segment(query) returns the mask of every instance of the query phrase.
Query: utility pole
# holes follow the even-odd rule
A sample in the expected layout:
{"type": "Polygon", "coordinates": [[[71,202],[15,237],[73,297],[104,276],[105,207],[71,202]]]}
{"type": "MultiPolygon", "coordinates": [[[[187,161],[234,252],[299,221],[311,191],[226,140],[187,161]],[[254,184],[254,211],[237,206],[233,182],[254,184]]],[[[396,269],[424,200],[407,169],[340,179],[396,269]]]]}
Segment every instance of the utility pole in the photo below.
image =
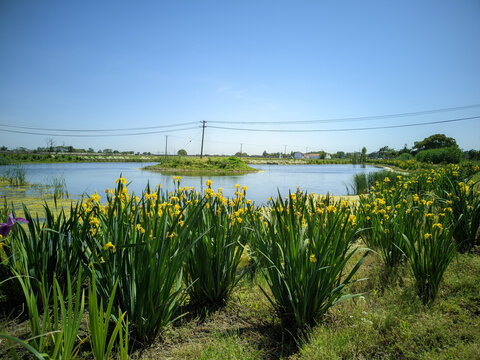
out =
{"type": "Polygon", "coordinates": [[[202,120],[202,134],[201,151],[200,157],[202,160],[203,154],[204,137],[204,135],[206,125],[206,121],[204,120],[202,120]]]}
{"type": "Polygon", "coordinates": [[[286,151],[287,145],[284,145],[284,151],[285,157],[287,155],[286,151]]]}
{"type": "Polygon", "coordinates": [[[239,144],[241,145],[240,152],[240,157],[242,157],[243,145],[243,143],[239,144]]]}
{"type": "Polygon", "coordinates": [[[165,156],[167,156],[167,149],[168,139],[168,135],[165,135],[166,139],[165,144],[165,156]]]}

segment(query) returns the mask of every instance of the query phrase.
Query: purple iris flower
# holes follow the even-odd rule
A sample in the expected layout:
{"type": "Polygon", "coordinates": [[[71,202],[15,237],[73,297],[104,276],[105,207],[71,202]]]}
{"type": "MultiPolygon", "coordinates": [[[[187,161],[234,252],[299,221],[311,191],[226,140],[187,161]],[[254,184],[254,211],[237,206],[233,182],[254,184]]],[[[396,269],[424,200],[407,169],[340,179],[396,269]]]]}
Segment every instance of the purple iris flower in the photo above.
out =
{"type": "Polygon", "coordinates": [[[15,223],[20,222],[29,223],[26,219],[18,217],[14,218],[12,213],[10,213],[8,218],[7,223],[0,223],[0,235],[5,236],[7,236],[10,232],[15,223]]]}

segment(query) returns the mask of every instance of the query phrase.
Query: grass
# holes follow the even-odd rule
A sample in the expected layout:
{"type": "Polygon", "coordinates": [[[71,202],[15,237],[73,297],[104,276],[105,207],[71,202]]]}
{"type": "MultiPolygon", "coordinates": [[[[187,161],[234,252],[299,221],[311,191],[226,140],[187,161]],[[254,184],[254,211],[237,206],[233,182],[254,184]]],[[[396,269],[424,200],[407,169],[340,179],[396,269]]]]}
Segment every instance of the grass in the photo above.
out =
{"type": "Polygon", "coordinates": [[[2,174],[1,179],[5,181],[5,180],[12,186],[23,186],[27,185],[25,169],[20,165],[16,164],[2,174]]]}
{"type": "Polygon", "coordinates": [[[148,166],[143,169],[148,170],[160,171],[166,174],[181,174],[198,175],[207,174],[226,175],[240,173],[256,172],[257,170],[247,165],[242,159],[235,157],[230,157],[226,158],[220,157],[210,157],[201,159],[196,157],[164,157],[158,165],[148,166]]]}
{"type": "Polygon", "coordinates": [[[392,180],[396,179],[397,173],[393,171],[382,170],[382,171],[366,173],[360,173],[353,175],[352,182],[351,186],[347,186],[347,193],[357,195],[364,194],[369,192],[371,186],[375,184],[377,181],[382,182],[387,177],[392,180]]]}
{"type": "Polygon", "coordinates": [[[131,359],[154,359],[159,358],[186,359],[374,359],[477,359],[480,352],[480,255],[459,255],[458,260],[452,262],[447,270],[439,296],[431,307],[425,307],[415,294],[413,277],[404,268],[405,280],[400,284],[396,283],[386,286],[382,283],[381,268],[378,258],[371,254],[358,272],[358,277],[369,277],[369,281],[356,283],[356,290],[365,294],[361,297],[343,302],[330,309],[322,323],[314,327],[310,335],[298,343],[282,335],[279,321],[275,318],[273,308],[262,296],[259,286],[263,280],[257,276],[253,284],[245,278],[234,291],[227,306],[203,315],[191,314],[172,325],[164,334],[163,341],[158,341],[147,350],[134,352],[131,359]]]}
{"type": "Polygon", "coordinates": [[[51,185],[53,188],[53,192],[54,196],[58,199],[62,199],[63,198],[67,199],[69,196],[66,183],[64,176],[53,176],[51,180],[51,185]]]}
{"type": "MultiPolygon", "coordinates": [[[[130,359],[297,359],[477,359],[480,350],[480,254],[462,254],[452,262],[446,272],[438,297],[431,306],[425,307],[416,296],[413,277],[404,269],[404,282],[386,285],[382,282],[380,261],[371,254],[357,273],[358,277],[369,277],[369,281],[355,283],[356,291],[364,293],[363,297],[340,303],[328,311],[323,322],[313,328],[310,335],[298,343],[282,335],[282,330],[271,306],[262,295],[259,285],[266,286],[258,275],[253,283],[244,278],[234,291],[227,306],[200,314],[192,312],[167,328],[160,339],[153,343],[151,347],[133,352],[130,359]]],[[[27,334],[26,323],[21,319],[9,319],[4,317],[0,323],[7,333],[21,336],[27,334]]],[[[0,340],[0,359],[8,359],[10,354],[6,352],[5,340],[0,340]]]]}
{"type": "MultiPolygon", "coordinates": [[[[327,322],[315,328],[311,335],[301,346],[294,359],[316,359],[320,358],[331,359],[449,359],[471,359],[478,358],[480,347],[479,304],[480,292],[480,257],[476,255],[461,255],[450,266],[446,273],[440,295],[431,307],[422,306],[413,289],[413,279],[409,275],[402,286],[397,284],[383,287],[379,280],[370,281],[362,290],[366,292],[364,297],[351,302],[346,302],[331,311],[327,322]]],[[[366,272],[375,279],[380,267],[374,263],[360,270],[366,272]]],[[[359,287],[366,285],[360,283],[359,287]]]]}

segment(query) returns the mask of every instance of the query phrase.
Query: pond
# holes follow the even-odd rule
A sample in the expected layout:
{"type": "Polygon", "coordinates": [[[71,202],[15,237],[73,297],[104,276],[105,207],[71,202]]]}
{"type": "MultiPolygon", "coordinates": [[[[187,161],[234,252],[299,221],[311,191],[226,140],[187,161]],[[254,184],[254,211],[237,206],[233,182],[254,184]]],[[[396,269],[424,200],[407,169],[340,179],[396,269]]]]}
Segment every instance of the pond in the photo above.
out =
{"type": "MultiPolygon", "coordinates": [[[[189,176],[182,175],[181,186],[193,186],[198,190],[203,190],[207,179],[212,180],[214,189],[222,188],[225,195],[230,196],[234,195],[234,185],[238,184],[247,186],[247,198],[253,200],[258,204],[266,202],[270,196],[275,197],[279,190],[282,195],[287,195],[289,191],[295,192],[297,187],[309,193],[344,195],[348,194],[347,187],[351,185],[354,174],[379,171],[383,169],[368,165],[339,164],[335,165],[253,165],[261,172],[227,176],[189,176]]],[[[79,196],[85,193],[91,194],[96,190],[103,198],[105,188],[112,189],[115,185],[115,180],[121,175],[129,181],[129,190],[139,195],[148,183],[153,187],[158,184],[162,184],[164,189],[169,190],[173,189],[172,176],[140,169],[153,163],[50,163],[48,164],[24,164],[20,166],[25,170],[26,178],[29,183],[36,183],[51,184],[54,179],[64,179],[68,190],[69,194],[79,196]]],[[[10,166],[1,166],[0,175],[9,170],[10,166]]]]}

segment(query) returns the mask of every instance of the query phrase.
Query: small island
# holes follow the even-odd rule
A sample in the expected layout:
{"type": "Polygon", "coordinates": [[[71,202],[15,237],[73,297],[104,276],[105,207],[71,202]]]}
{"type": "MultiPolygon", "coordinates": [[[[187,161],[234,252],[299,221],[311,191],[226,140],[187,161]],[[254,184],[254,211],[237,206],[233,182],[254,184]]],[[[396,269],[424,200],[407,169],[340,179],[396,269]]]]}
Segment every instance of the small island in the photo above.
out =
{"type": "Polygon", "coordinates": [[[142,168],[143,170],[158,171],[167,174],[174,174],[207,175],[211,174],[218,175],[234,175],[248,173],[257,172],[260,171],[247,165],[244,160],[237,157],[210,157],[206,158],[190,157],[177,156],[173,157],[166,157],[161,160],[159,164],[142,168]]]}

